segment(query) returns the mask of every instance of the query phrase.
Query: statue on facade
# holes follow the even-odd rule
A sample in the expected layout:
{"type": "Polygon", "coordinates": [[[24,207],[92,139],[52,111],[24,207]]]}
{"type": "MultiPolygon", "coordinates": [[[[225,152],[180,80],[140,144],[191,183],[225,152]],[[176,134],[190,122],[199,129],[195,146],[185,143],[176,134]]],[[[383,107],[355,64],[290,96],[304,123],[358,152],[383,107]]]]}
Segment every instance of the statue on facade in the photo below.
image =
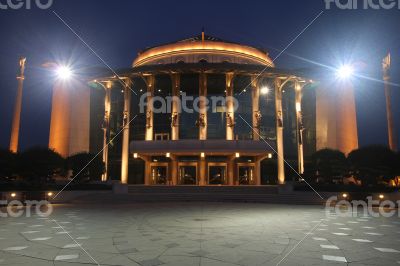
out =
{"type": "Polygon", "coordinates": [[[233,117],[231,112],[228,112],[226,116],[227,126],[229,127],[233,127],[235,124],[233,117]]]}
{"type": "Polygon", "coordinates": [[[260,111],[256,111],[254,112],[255,122],[255,128],[260,128],[261,124],[261,121],[262,115],[260,111]]]}
{"type": "Polygon", "coordinates": [[[200,115],[197,121],[196,122],[196,127],[199,127],[204,128],[206,125],[205,118],[205,114],[200,114],[200,115]]]}
{"type": "Polygon", "coordinates": [[[146,126],[147,128],[151,128],[152,126],[151,119],[152,121],[152,113],[151,111],[147,111],[146,114],[146,126]]]}
{"type": "Polygon", "coordinates": [[[282,111],[278,111],[277,118],[278,127],[283,128],[283,122],[282,111]]]}
{"type": "Polygon", "coordinates": [[[176,112],[174,112],[171,117],[171,125],[172,129],[173,127],[177,127],[178,125],[178,113],[176,112]]]}

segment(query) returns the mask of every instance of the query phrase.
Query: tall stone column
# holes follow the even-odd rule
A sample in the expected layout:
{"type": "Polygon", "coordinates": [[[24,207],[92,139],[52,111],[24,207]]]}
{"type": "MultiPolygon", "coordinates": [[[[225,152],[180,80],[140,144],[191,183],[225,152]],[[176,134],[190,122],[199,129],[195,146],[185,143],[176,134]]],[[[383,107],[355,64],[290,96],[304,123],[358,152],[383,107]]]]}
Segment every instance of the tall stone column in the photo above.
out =
{"type": "Polygon", "coordinates": [[[390,75],[391,58],[389,53],[383,60],[382,64],[383,72],[384,88],[385,92],[386,104],[387,124],[388,128],[388,140],[389,148],[393,151],[397,152],[397,140],[395,132],[395,127],[393,119],[393,117],[391,99],[390,75]]]}
{"type": "Polygon", "coordinates": [[[180,101],[180,74],[176,73],[175,73],[171,75],[172,83],[172,100],[171,121],[171,139],[174,140],[179,140],[179,133],[180,127],[179,118],[181,110],[180,101]]]}
{"type": "Polygon", "coordinates": [[[129,147],[130,123],[129,125],[130,120],[130,116],[131,94],[131,84],[132,84],[130,80],[126,81],[128,82],[125,82],[126,85],[124,89],[124,101],[123,124],[123,134],[122,153],[121,160],[122,158],[121,167],[121,183],[124,184],[128,184],[128,180],[129,160],[129,147]]]}
{"type": "Polygon", "coordinates": [[[207,138],[207,125],[208,127],[207,120],[207,75],[204,73],[200,73],[199,78],[199,117],[197,123],[197,124],[199,128],[199,139],[202,140],[206,140],[207,138]]]}
{"type": "Polygon", "coordinates": [[[233,89],[233,82],[234,74],[232,73],[227,73],[226,76],[226,140],[234,140],[234,134],[235,116],[234,112],[233,89]]]}
{"type": "Polygon", "coordinates": [[[146,119],[146,127],[145,140],[148,141],[152,141],[154,137],[153,119],[154,115],[153,112],[154,108],[153,103],[154,90],[155,82],[155,75],[151,75],[146,77],[147,89],[147,94],[148,92],[147,98],[146,119]]]}
{"type": "Polygon", "coordinates": [[[302,92],[303,86],[297,81],[295,81],[295,95],[296,103],[295,101],[296,107],[296,115],[297,137],[298,159],[298,170],[299,174],[303,174],[304,172],[304,160],[303,139],[303,134],[304,128],[303,124],[302,111],[302,92]]]}
{"type": "Polygon", "coordinates": [[[17,76],[18,84],[17,95],[15,105],[13,120],[12,125],[12,129],[9,150],[14,153],[18,152],[19,135],[20,125],[20,120],[22,105],[22,96],[24,77],[25,66],[26,62],[26,58],[22,57],[19,62],[20,66],[20,73],[18,77],[17,76]]]}
{"type": "Polygon", "coordinates": [[[228,157],[227,169],[228,185],[233,186],[235,182],[235,156],[233,155],[228,157]]]}
{"type": "Polygon", "coordinates": [[[170,169],[171,178],[170,176],[172,185],[178,185],[178,160],[177,156],[171,155],[170,160],[171,160],[169,164],[171,171],[170,169]]]}
{"type": "Polygon", "coordinates": [[[207,185],[207,167],[206,158],[201,157],[199,163],[199,184],[200,186],[204,186],[207,185]]]}
{"type": "Polygon", "coordinates": [[[108,150],[109,150],[108,146],[110,139],[110,126],[111,104],[111,94],[112,84],[111,82],[107,82],[104,87],[105,89],[105,103],[104,101],[105,111],[103,125],[103,160],[105,167],[105,172],[102,176],[102,181],[107,181],[108,179],[108,150]]]}
{"type": "Polygon", "coordinates": [[[259,101],[260,95],[259,86],[257,78],[253,76],[254,77],[251,77],[252,100],[252,114],[253,140],[260,140],[260,130],[261,114],[259,108],[259,101]]]}
{"type": "Polygon", "coordinates": [[[276,143],[277,147],[278,174],[278,184],[284,184],[285,182],[284,156],[283,133],[283,121],[282,98],[282,88],[281,81],[277,78],[275,81],[275,94],[276,116],[276,133],[277,139],[276,143]]]}

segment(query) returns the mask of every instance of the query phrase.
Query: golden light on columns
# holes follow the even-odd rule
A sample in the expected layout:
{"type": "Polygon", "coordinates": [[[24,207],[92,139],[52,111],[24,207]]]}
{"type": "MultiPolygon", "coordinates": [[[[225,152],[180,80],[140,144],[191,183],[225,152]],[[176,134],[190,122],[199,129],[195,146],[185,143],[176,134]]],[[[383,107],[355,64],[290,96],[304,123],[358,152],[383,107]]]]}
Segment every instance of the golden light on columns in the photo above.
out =
{"type": "Polygon", "coordinates": [[[19,61],[20,69],[20,73],[18,77],[17,76],[18,84],[17,95],[15,103],[14,115],[13,118],[11,135],[10,144],[9,150],[14,153],[18,152],[19,137],[20,123],[20,119],[22,107],[22,99],[23,83],[25,78],[24,75],[25,67],[26,63],[26,59],[25,57],[21,57],[19,61]]]}
{"type": "Polygon", "coordinates": [[[122,83],[125,85],[123,92],[124,92],[124,101],[123,124],[123,133],[121,161],[121,183],[124,184],[128,184],[129,158],[129,136],[130,130],[131,96],[131,87],[132,83],[130,79],[126,80],[128,81],[122,83]]]}
{"type": "Polygon", "coordinates": [[[284,153],[283,130],[283,119],[282,96],[282,90],[285,83],[290,79],[287,79],[283,84],[279,78],[276,78],[274,83],[275,89],[275,109],[276,107],[275,113],[276,119],[277,151],[278,176],[278,184],[285,184],[284,157],[284,153]]]}
{"type": "Polygon", "coordinates": [[[296,117],[297,137],[298,159],[298,170],[299,174],[303,174],[304,172],[304,160],[303,139],[303,129],[304,131],[302,112],[301,101],[302,103],[302,90],[305,85],[306,84],[300,84],[300,82],[296,80],[295,83],[295,95],[296,101],[295,105],[296,111],[296,117]]]}
{"type": "Polygon", "coordinates": [[[387,126],[388,128],[388,140],[389,148],[393,151],[397,151],[397,141],[395,131],[395,127],[393,117],[391,99],[390,75],[391,59],[390,52],[383,60],[382,63],[383,77],[384,83],[384,87],[386,103],[387,126]]]}

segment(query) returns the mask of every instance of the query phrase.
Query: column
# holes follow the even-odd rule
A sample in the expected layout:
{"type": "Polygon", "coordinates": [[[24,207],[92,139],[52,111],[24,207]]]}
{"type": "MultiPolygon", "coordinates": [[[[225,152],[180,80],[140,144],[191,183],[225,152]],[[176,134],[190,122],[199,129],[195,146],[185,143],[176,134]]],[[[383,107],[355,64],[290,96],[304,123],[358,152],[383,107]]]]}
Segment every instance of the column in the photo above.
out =
{"type": "Polygon", "coordinates": [[[171,155],[170,160],[171,160],[169,164],[171,171],[170,169],[171,179],[172,185],[177,185],[178,183],[178,157],[173,155],[171,155]]]}
{"type": "Polygon", "coordinates": [[[232,186],[235,185],[235,155],[231,155],[233,156],[229,156],[228,159],[227,167],[228,185],[232,186]]]}
{"type": "Polygon", "coordinates": [[[234,115],[234,111],[233,90],[233,82],[234,74],[232,73],[227,73],[226,76],[226,140],[234,140],[234,128],[235,122],[234,115]]]}
{"type": "Polygon", "coordinates": [[[172,83],[172,100],[171,121],[171,139],[174,140],[179,140],[179,131],[180,127],[179,120],[179,116],[181,111],[180,100],[180,74],[176,73],[175,73],[171,75],[172,83]]]}
{"type": "Polygon", "coordinates": [[[203,186],[207,185],[207,169],[206,158],[200,157],[199,166],[199,185],[202,186],[203,186]]]}
{"type": "Polygon", "coordinates": [[[303,87],[296,79],[295,84],[296,114],[297,137],[298,159],[298,170],[299,174],[303,174],[304,172],[304,160],[303,141],[303,134],[304,128],[303,124],[302,111],[302,104],[301,106],[302,98],[302,91],[303,87]]]}
{"type": "Polygon", "coordinates": [[[140,158],[144,160],[145,164],[145,171],[144,181],[145,185],[150,185],[152,184],[151,175],[151,165],[150,167],[151,161],[151,157],[149,156],[141,156],[140,158]]]}
{"type": "Polygon", "coordinates": [[[107,181],[108,179],[108,145],[110,138],[110,124],[111,102],[111,92],[112,84],[111,82],[107,82],[104,87],[105,89],[105,111],[103,125],[103,160],[105,167],[105,171],[103,175],[102,176],[102,181],[107,181]]]}
{"type": "Polygon", "coordinates": [[[253,136],[253,140],[260,140],[260,130],[261,114],[259,108],[259,89],[257,77],[253,76],[251,78],[252,102],[252,118],[253,136]]]}
{"type": "Polygon", "coordinates": [[[261,184],[261,160],[260,158],[256,158],[255,162],[254,173],[255,185],[260,186],[261,184]]]}
{"type": "Polygon", "coordinates": [[[392,151],[396,152],[397,150],[397,141],[395,131],[394,129],[395,125],[394,125],[392,109],[391,102],[391,97],[390,76],[390,72],[391,58],[389,53],[384,59],[382,63],[383,73],[384,87],[386,102],[387,125],[388,127],[388,141],[389,147],[392,151]]]}
{"type": "Polygon", "coordinates": [[[277,150],[278,172],[278,184],[285,184],[284,156],[283,135],[283,123],[282,100],[282,92],[281,81],[277,78],[275,81],[275,94],[276,116],[276,120],[277,150]]]}
{"type": "Polygon", "coordinates": [[[19,134],[20,124],[20,120],[22,105],[22,94],[24,78],[24,72],[25,68],[26,58],[22,57],[24,58],[20,58],[19,65],[20,63],[20,75],[17,77],[18,83],[17,95],[15,104],[14,115],[12,125],[12,129],[9,150],[14,153],[18,153],[19,134]]]}
{"type": "Polygon", "coordinates": [[[121,176],[121,183],[124,184],[128,184],[128,180],[129,158],[129,143],[130,123],[129,125],[130,120],[130,116],[131,94],[131,80],[127,80],[125,83],[124,92],[124,101],[123,124],[123,138],[122,149],[121,176]]]}
{"type": "Polygon", "coordinates": [[[197,122],[197,124],[199,128],[199,139],[202,140],[206,140],[207,138],[207,86],[207,77],[205,73],[200,73],[199,78],[199,118],[197,122]]]}
{"type": "Polygon", "coordinates": [[[151,75],[146,77],[147,90],[148,96],[147,94],[146,123],[146,127],[145,140],[148,141],[152,141],[154,136],[153,127],[153,99],[154,94],[155,76],[151,75]]]}

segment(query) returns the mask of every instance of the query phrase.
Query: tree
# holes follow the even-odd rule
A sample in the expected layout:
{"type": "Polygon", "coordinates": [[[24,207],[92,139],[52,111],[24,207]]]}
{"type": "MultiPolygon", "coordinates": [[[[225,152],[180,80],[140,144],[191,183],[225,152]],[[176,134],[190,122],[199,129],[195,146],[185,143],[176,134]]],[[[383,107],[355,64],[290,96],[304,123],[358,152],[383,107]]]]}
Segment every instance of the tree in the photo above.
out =
{"type": "Polygon", "coordinates": [[[16,174],[17,170],[17,155],[9,151],[10,150],[1,149],[0,152],[0,178],[10,178],[14,175],[16,174]]]}
{"type": "Polygon", "coordinates": [[[26,181],[34,183],[41,184],[50,180],[55,174],[63,172],[64,168],[65,161],[61,155],[50,149],[37,147],[28,150],[20,154],[18,158],[19,173],[26,181]]]}
{"type": "Polygon", "coordinates": [[[67,158],[67,169],[72,170],[75,180],[81,182],[95,180],[100,180],[101,176],[104,172],[105,168],[104,164],[101,158],[93,155],[89,153],[78,153],[67,158]]]}
{"type": "Polygon", "coordinates": [[[348,172],[348,163],[345,154],[337,150],[327,149],[323,149],[314,153],[311,158],[311,163],[310,165],[315,172],[314,173],[316,177],[319,177],[328,182],[332,181],[334,177],[344,177],[348,172]]]}
{"type": "Polygon", "coordinates": [[[387,147],[379,146],[367,146],[351,152],[348,157],[349,161],[351,162],[352,168],[355,173],[362,181],[363,185],[376,185],[381,180],[388,181],[396,176],[396,169],[398,168],[396,154],[387,147]]]}

